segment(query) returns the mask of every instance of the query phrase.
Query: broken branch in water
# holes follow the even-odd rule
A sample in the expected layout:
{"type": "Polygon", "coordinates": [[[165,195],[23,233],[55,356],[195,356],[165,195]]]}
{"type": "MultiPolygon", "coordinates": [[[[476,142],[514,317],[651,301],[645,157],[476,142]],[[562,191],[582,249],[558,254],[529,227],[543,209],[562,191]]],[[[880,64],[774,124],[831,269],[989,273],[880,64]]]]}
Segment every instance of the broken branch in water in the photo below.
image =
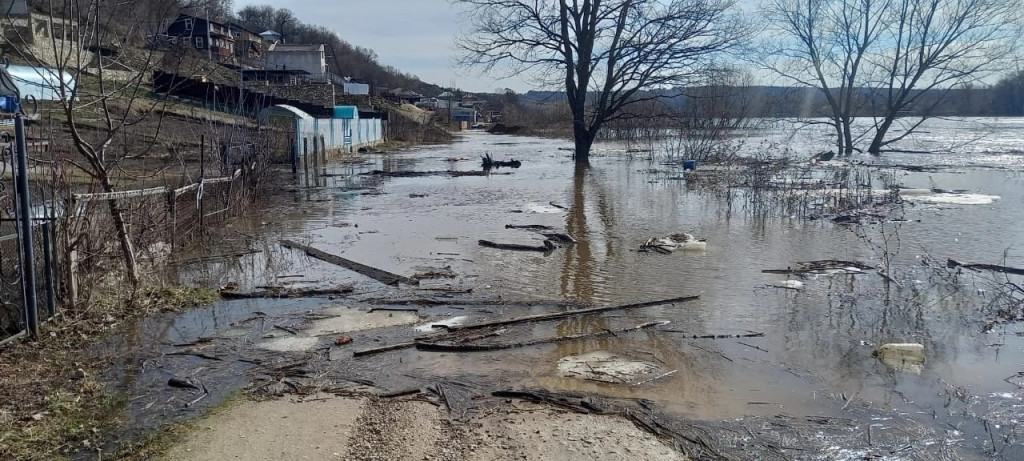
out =
{"type": "Polygon", "coordinates": [[[406,277],[369,266],[335,255],[328,253],[318,249],[289,240],[280,240],[281,247],[303,250],[307,255],[345,268],[377,280],[387,285],[395,285],[402,283],[409,285],[419,285],[419,281],[406,277]]]}
{"type": "Polygon", "coordinates": [[[816,261],[797,262],[794,267],[790,267],[786,269],[766,269],[760,272],[765,273],[789,275],[799,275],[815,273],[839,272],[856,274],[873,268],[866,264],[854,261],[834,260],[820,260],[816,261]]]}
{"type": "Polygon", "coordinates": [[[547,338],[515,343],[477,345],[469,344],[449,344],[426,342],[416,342],[415,345],[418,350],[445,352],[468,352],[489,351],[525,347],[535,345],[567,341],[612,335],[649,328],[654,326],[667,324],[667,321],[659,321],[655,322],[650,322],[627,328],[616,330],[604,330],[596,332],[547,338]]]}
{"type": "Polygon", "coordinates": [[[498,243],[482,239],[477,242],[481,246],[500,249],[518,251],[529,251],[546,252],[555,249],[554,245],[550,241],[545,240],[543,245],[538,246],[517,244],[498,243]]]}
{"type": "Polygon", "coordinates": [[[449,176],[453,177],[468,176],[508,175],[513,174],[510,172],[503,172],[505,173],[482,171],[464,171],[450,170],[428,171],[399,171],[389,172],[378,170],[365,173],[361,173],[361,175],[367,175],[389,177],[414,177],[437,176],[449,176]]]}
{"type": "Polygon", "coordinates": [[[675,374],[679,370],[672,370],[670,371],[651,378],[632,384],[632,386],[637,386],[649,383],[675,374]]]}
{"type": "Polygon", "coordinates": [[[196,351],[181,351],[177,352],[171,352],[164,355],[179,356],[193,356],[209,360],[222,361],[223,359],[219,357],[211,355],[196,351]]]}
{"type": "Polygon", "coordinates": [[[952,259],[947,259],[947,267],[950,268],[961,267],[974,270],[987,270],[995,272],[1018,275],[1024,275],[1024,269],[998,265],[986,264],[982,264],[962,263],[952,259]]]}
{"type": "Polygon", "coordinates": [[[505,227],[507,229],[522,229],[538,231],[547,230],[554,230],[554,227],[545,225],[520,225],[506,224],[505,227]]]}
{"type": "MultiPolygon", "coordinates": [[[[720,339],[743,338],[763,337],[766,334],[759,332],[754,332],[747,334],[716,334],[694,335],[688,336],[693,339],[720,339]]],[[[683,330],[666,329],[662,329],[661,332],[674,333],[681,333],[688,334],[688,332],[683,330]]]]}
{"type": "Polygon", "coordinates": [[[413,347],[416,345],[416,342],[405,342],[401,343],[397,343],[374,348],[359,350],[353,352],[353,357],[357,357],[375,354],[395,350],[413,347]]]}
{"type": "Polygon", "coordinates": [[[540,314],[476,324],[449,326],[443,326],[449,331],[455,331],[485,328],[495,326],[499,326],[527,322],[541,321],[566,317],[575,315],[588,314],[607,311],[638,308],[692,301],[699,299],[699,296],[686,296],[645,302],[621,305],[569,310],[559,312],[540,314]]]}
{"type": "Polygon", "coordinates": [[[353,286],[338,287],[340,288],[326,289],[272,289],[249,292],[236,292],[228,290],[221,290],[219,293],[223,299],[285,298],[313,297],[322,296],[332,296],[352,293],[355,290],[353,286]]]}

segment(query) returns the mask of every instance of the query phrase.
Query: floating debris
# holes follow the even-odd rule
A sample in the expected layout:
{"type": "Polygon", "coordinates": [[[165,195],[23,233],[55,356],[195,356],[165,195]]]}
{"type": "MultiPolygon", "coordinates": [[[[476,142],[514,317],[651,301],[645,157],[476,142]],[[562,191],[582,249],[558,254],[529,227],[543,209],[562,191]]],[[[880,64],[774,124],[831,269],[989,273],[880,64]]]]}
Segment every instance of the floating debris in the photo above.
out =
{"type": "Polygon", "coordinates": [[[656,365],[646,362],[626,359],[605,351],[596,351],[587,354],[566,356],[558,360],[558,368],[562,376],[594,381],[619,384],[637,381],[638,377],[652,373],[658,369],[656,365]]]}
{"type": "Polygon", "coordinates": [[[435,331],[435,326],[440,327],[450,327],[462,325],[469,318],[466,316],[456,316],[436,321],[432,321],[424,324],[418,325],[413,329],[419,332],[428,332],[435,331]]]}
{"type": "Polygon", "coordinates": [[[805,288],[804,282],[796,280],[782,280],[771,283],[772,288],[773,287],[794,290],[801,290],[805,288]]]}
{"type": "Polygon", "coordinates": [[[872,355],[877,358],[884,364],[892,368],[903,371],[919,374],[923,371],[923,366],[925,362],[924,345],[917,343],[888,343],[881,346],[873,351],[872,355]]]}
{"type": "Polygon", "coordinates": [[[946,191],[939,189],[900,189],[900,195],[904,200],[916,203],[939,204],[968,205],[986,205],[991,204],[1001,199],[1001,196],[969,193],[961,191],[946,191]]]}
{"type": "Polygon", "coordinates": [[[677,250],[690,251],[704,251],[707,247],[706,239],[700,239],[689,233],[680,233],[662,237],[654,237],[650,238],[641,245],[640,251],[655,251],[663,253],[670,253],[677,250]]]}

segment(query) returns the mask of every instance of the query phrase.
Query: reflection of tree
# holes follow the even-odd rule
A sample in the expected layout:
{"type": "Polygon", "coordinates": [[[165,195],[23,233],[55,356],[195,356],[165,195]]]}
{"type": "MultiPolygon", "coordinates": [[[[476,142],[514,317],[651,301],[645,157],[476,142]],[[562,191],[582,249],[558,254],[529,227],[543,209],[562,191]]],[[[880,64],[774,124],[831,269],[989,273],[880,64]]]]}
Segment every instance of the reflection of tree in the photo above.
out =
{"type": "Polygon", "coordinates": [[[577,240],[577,244],[573,245],[566,249],[561,278],[561,293],[564,298],[573,299],[581,301],[591,301],[593,297],[594,281],[594,260],[591,247],[592,241],[587,223],[585,195],[584,191],[589,174],[589,170],[585,167],[581,167],[576,170],[573,181],[572,203],[566,219],[566,232],[577,240]]]}
{"type": "MultiPolygon", "coordinates": [[[[589,194],[585,191],[593,180],[590,170],[586,165],[578,165],[573,178],[571,206],[566,218],[566,232],[577,240],[576,244],[569,247],[563,252],[564,256],[563,266],[560,277],[560,291],[563,298],[586,302],[594,302],[596,285],[601,283],[593,246],[597,240],[588,225],[586,196],[591,196],[596,200],[599,219],[606,231],[613,225],[610,209],[600,188],[592,187],[589,194]]],[[[608,328],[607,319],[599,314],[565,319],[556,326],[557,335],[579,334],[590,331],[600,331],[608,328]]],[[[562,343],[558,349],[560,356],[582,352],[580,342],[562,343]]],[[[604,338],[598,340],[599,349],[605,347],[608,340],[604,338]]]]}

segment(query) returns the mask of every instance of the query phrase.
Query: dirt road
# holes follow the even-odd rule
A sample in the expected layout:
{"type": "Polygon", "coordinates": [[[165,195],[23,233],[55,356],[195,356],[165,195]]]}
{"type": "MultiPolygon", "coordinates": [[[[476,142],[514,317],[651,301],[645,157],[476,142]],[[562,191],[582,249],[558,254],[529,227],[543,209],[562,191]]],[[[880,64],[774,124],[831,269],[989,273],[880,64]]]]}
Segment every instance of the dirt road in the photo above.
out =
{"type": "Polygon", "coordinates": [[[197,422],[197,428],[186,440],[169,451],[165,459],[177,461],[226,460],[234,459],[259,460],[295,459],[300,460],[526,460],[679,460],[687,458],[650,434],[640,430],[628,421],[616,417],[565,413],[543,406],[522,402],[510,403],[507,408],[464,423],[452,423],[438,407],[423,401],[345,398],[324,395],[305,398],[243,403],[197,422]]]}

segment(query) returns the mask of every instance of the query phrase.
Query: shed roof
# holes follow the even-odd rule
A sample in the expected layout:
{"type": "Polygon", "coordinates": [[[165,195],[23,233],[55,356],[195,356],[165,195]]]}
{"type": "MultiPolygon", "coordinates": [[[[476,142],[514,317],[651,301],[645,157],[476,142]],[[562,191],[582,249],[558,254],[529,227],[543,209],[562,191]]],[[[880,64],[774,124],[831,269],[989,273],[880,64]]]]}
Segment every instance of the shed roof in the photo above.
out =
{"type": "Polygon", "coordinates": [[[324,44],[310,45],[300,45],[290,44],[274,43],[269,46],[268,52],[324,52],[324,44]]]}
{"type": "Polygon", "coordinates": [[[66,72],[50,68],[10,65],[6,69],[23,98],[30,95],[39,100],[60,100],[60,81],[63,80],[69,90],[75,89],[75,82],[73,76],[66,72]]]}
{"type": "Polygon", "coordinates": [[[357,106],[334,106],[334,118],[339,119],[359,119],[359,112],[357,106]]]}
{"type": "Polygon", "coordinates": [[[310,120],[314,119],[311,115],[291,105],[276,105],[260,110],[259,119],[263,123],[271,116],[283,116],[306,120],[310,120]]]}

